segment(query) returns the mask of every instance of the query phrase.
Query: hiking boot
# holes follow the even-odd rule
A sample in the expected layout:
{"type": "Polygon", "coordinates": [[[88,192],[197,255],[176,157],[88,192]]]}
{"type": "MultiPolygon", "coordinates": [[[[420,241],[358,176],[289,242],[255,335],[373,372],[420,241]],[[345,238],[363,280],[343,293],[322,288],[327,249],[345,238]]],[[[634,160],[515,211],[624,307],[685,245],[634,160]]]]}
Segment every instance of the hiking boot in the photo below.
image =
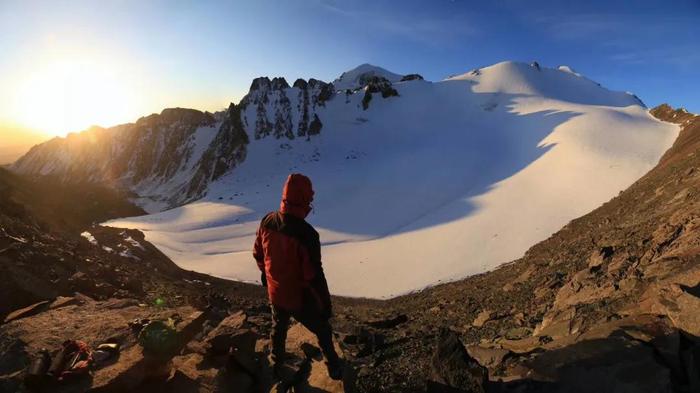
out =
{"type": "Polygon", "coordinates": [[[274,376],[279,379],[282,374],[284,367],[284,362],[283,357],[270,354],[270,355],[267,356],[268,365],[269,364],[274,376]]]}
{"type": "Polygon", "coordinates": [[[285,375],[284,370],[284,365],[281,363],[276,363],[272,365],[272,367],[273,375],[279,380],[283,380],[285,375]]]}
{"type": "Polygon", "coordinates": [[[329,377],[334,380],[343,380],[343,374],[344,368],[342,362],[338,359],[334,361],[327,361],[326,364],[328,372],[329,377]]]}
{"type": "Polygon", "coordinates": [[[303,376],[307,374],[309,370],[305,369],[310,367],[310,363],[306,361],[291,362],[279,363],[271,365],[274,379],[275,380],[288,384],[295,384],[300,382],[303,376]]]}

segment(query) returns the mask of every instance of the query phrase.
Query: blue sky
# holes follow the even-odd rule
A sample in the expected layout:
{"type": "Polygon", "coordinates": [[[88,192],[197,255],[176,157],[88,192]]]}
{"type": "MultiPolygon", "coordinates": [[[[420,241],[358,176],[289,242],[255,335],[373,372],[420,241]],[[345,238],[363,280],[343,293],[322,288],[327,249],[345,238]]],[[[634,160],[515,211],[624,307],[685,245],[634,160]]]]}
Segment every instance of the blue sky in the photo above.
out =
{"type": "Polygon", "coordinates": [[[52,80],[54,73],[44,65],[60,63],[78,69],[60,74],[67,79],[55,101],[81,101],[74,96],[78,85],[81,97],[92,96],[92,101],[116,108],[101,119],[88,113],[77,113],[91,122],[125,122],[172,105],[211,110],[223,109],[230,101],[237,102],[247,91],[252,78],[263,75],[285,77],[291,82],[298,77],[332,80],[342,72],[362,63],[372,63],[398,73],[419,73],[431,81],[505,60],[536,61],[552,67],[564,64],[611,89],[635,92],[650,106],[665,102],[700,113],[700,1],[462,1],[458,0],[404,1],[266,0],[244,1],[5,1],[0,2],[0,87],[0,122],[22,122],[14,118],[36,104],[36,92],[22,93],[41,82],[22,84],[22,80],[45,80],[35,76],[42,73],[52,80]],[[91,79],[81,80],[82,75],[92,75],[91,79]],[[99,91],[116,91],[107,96],[99,91]]]}

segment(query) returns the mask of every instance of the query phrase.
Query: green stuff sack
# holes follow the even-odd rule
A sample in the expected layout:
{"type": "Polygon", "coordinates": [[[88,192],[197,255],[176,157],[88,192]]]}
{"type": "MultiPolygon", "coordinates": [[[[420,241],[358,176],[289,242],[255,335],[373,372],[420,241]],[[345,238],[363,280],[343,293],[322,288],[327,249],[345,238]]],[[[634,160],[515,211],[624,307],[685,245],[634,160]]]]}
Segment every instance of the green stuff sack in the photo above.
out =
{"type": "Polygon", "coordinates": [[[168,319],[167,321],[160,321],[158,320],[149,322],[141,331],[138,337],[138,341],[144,350],[144,352],[153,355],[169,355],[173,354],[177,346],[177,333],[172,319],[168,319]]]}

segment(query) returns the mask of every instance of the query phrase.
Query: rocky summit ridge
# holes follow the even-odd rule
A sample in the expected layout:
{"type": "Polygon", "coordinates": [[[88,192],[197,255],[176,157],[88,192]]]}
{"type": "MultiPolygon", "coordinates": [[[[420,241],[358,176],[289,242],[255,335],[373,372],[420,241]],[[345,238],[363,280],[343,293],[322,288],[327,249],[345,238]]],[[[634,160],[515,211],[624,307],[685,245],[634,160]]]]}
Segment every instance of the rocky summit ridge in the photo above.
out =
{"type": "MultiPolygon", "coordinates": [[[[135,122],[109,128],[93,127],[82,132],[69,134],[66,138],[56,138],[34,147],[10,167],[13,171],[24,174],[53,176],[63,181],[88,181],[135,193],[137,203],[149,211],[156,211],[181,205],[200,198],[207,193],[207,186],[235,168],[246,159],[246,154],[250,141],[269,138],[288,140],[303,138],[307,140],[321,132],[324,124],[317,111],[335,96],[339,89],[332,84],[315,79],[297,79],[291,87],[283,77],[259,77],[252,81],[249,91],[238,104],[231,103],[228,109],[215,113],[183,108],[167,108],[160,113],[142,117],[135,122]]],[[[372,93],[389,91],[391,83],[399,81],[401,76],[387,72],[376,72],[374,67],[361,66],[337,79],[346,99],[354,93],[364,94],[363,106],[366,110],[372,93]],[[371,91],[365,92],[367,84],[371,86],[371,91]],[[351,76],[356,79],[346,83],[351,76]]]]}

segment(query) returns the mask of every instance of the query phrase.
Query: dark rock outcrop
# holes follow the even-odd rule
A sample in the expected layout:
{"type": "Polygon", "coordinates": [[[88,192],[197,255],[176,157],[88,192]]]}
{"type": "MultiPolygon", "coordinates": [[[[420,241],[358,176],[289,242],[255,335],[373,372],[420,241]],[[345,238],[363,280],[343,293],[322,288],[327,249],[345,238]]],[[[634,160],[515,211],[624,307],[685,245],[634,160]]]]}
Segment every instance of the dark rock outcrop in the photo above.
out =
{"type": "Polygon", "coordinates": [[[250,92],[264,90],[270,90],[270,79],[267,77],[260,77],[253,79],[249,90],[250,92]]]}
{"type": "Polygon", "coordinates": [[[274,125],[274,135],[277,140],[285,136],[288,139],[294,139],[295,135],[292,128],[291,113],[291,102],[284,92],[282,91],[276,104],[276,107],[274,125]]]}
{"type": "Polygon", "coordinates": [[[374,76],[367,78],[365,85],[365,91],[362,102],[362,106],[364,110],[368,109],[373,93],[381,93],[382,98],[386,98],[394,96],[399,96],[398,92],[393,88],[392,83],[385,78],[374,76]]]}
{"type": "Polygon", "coordinates": [[[249,330],[244,329],[246,322],[246,315],[242,312],[238,312],[230,315],[223,319],[214,329],[209,332],[203,340],[207,350],[211,354],[216,355],[227,354],[232,345],[245,346],[250,346],[243,343],[252,341],[253,347],[256,339],[249,330]]]}
{"type": "Polygon", "coordinates": [[[313,120],[310,122],[309,126],[308,135],[315,135],[319,134],[323,126],[323,125],[319,118],[317,114],[314,114],[313,120]]]}
{"type": "Polygon", "coordinates": [[[318,108],[324,106],[334,95],[333,85],[312,78],[307,81],[300,79],[296,79],[292,89],[283,78],[276,78],[269,82],[264,78],[258,78],[251,87],[251,91],[241,100],[241,105],[246,106],[252,105],[253,111],[245,111],[242,116],[244,124],[248,124],[247,116],[254,116],[252,133],[255,139],[261,139],[271,136],[277,139],[293,139],[297,137],[306,137],[307,140],[320,132],[322,124],[317,112],[318,108]],[[292,118],[298,119],[294,125],[292,118]]]}
{"type": "Polygon", "coordinates": [[[187,189],[187,197],[192,198],[203,195],[209,182],[216,180],[245,160],[249,141],[248,135],[245,130],[241,117],[242,106],[231,103],[227,111],[218,133],[208,148],[203,154],[197,165],[198,169],[189,182],[187,189]]]}
{"type": "Polygon", "coordinates": [[[317,101],[318,106],[325,106],[325,102],[326,102],[332,99],[335,93],[335,90],[333,84],[320,81],[312,78],[309,82],[310,86],[314,89],[318,88],[317,101]]]}
{"type": "Polygon", "coordinates": [[[402,82],[406,81],[419,80],[424,80],[423,76],[422,76],[419,74],[406,74],[408,75],[404,75],[400,80],[402,82]]]}
{"type": "Polygon", "coordinates": [[[363,110],[367,110],[372,99],[372,94],[368,91],[366,91],[364,95],[362,100],[362,104],[363,110]]]}
{"type": "Polygon", "coordinates": [[[276,77],[272,79],[271,84],[271,89],[274,90],[285,90],[290,88],[290,87],[285,78],[281,77],[276,77]]]}
{"type": "Polygon", "coordinates": [[[304,79],[300,78],[294,81],[293,87],[304,90],[305,89],[307,89],[308,85],[308,84],[304,79]]]}
{"type": "Polygon", "coordinates": [[[367,82],[366,87],[366,91],[370,93],[381,93],[383,98],[387,98],[393,96],[399,96],[398,92],[392,87],[392,83],[386,79],[381,77],[371,77],[367,82]]]}

